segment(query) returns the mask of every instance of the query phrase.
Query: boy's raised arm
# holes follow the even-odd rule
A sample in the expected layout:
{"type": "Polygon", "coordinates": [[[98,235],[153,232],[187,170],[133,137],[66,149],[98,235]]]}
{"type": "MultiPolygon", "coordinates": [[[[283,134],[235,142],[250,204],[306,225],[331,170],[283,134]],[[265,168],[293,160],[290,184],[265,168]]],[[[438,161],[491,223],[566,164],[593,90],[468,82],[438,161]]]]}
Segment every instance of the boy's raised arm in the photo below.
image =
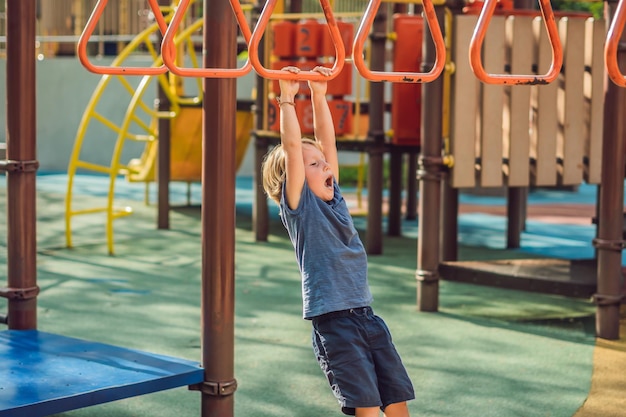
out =
{"type": "MultiPolygon", "coordinates": [[[[315,138],[322,144],[326,161],[331,167],[336,181],[339,182],[339,167],[334,126],[331,114],[326,97],[327,85],[327,81],[310,81],[309,85],[311,92],[311,97],[313,113],[313,121],[315,138]]],[[[330,75],[332,69],[321,66],[317,66],[314,70],[326,76],[330,75]]]]}
{"type": "MultiPolygon", "coordinates": [[[[279,84],[281,92],[278,105],[280,113],[280,129],[281,143],[285,154],[286,190],[287,205],[292,209],[297,208],[300,198],[305,179],[304,165],[302,153],[301,130],[297,117],[295,107],[295,96],[297,95],[300,85],[298,81],[288,80],[280,80],[279,84]]],[[[296,67],[285,67],[283,70],[297,73],[300,70],[296,67]]]]}

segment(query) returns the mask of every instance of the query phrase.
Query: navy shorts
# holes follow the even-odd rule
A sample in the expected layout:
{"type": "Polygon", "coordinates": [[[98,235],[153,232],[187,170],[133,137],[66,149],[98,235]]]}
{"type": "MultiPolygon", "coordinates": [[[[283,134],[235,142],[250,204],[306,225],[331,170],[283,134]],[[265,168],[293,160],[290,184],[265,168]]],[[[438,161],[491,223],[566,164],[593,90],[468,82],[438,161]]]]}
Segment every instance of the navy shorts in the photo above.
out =
{"type": "Polygon", "coordinates": [[[385,407],[392,404],[415,399],[412,383],[392,342],[391,334],[383,320],[374,314],[370,306],[329,313],[313,318],[312,343],[317,360],[342,408],[344,414],[355,415],[355,408],[368,407],[379,407],[384,411],[385,407]]]}

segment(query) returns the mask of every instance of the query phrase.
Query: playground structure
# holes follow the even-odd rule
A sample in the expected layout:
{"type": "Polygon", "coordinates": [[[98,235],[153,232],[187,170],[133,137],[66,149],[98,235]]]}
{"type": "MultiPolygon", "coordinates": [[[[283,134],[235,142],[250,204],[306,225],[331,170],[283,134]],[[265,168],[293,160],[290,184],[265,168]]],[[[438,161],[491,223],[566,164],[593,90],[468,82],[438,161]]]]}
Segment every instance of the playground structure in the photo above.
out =
{"type": "MultiPolygon", "coordinates": [[[[420,111],[421,83],[431,81],[442,72],[445,64],[446,47],[433,5],[424,4],[425,18],[415,14],[395,13],[393,21],[394,33],[376,34],[380,39],[365,43],[382,2],[370,2],[364,15],[361,8],[336,11],[345,45],[353,58],[335,80],[329,81],[329,105],[334,118],[339,150],[357,152],[362,156],[368,154],[368,196],[382,195],[383,187],[382,161],[372,155],[391,154],[391,170],[389,216],[390,234],[400,234],[403,156],[408,155],[408,172],[414,171],[420,143],[420,119],[413,116],[420,111]],[[427,31],[432,27],[436,59],[426,72],[421,72],[421,45],[427,31]],[[384,55],[374,53],[376,43],[387,38],[393,39],[393,71],[387,71],[384,55]],[[390,105],[379,100],[381,92],[377,83],[362,83],[372,80],[393,82],[390,105]],[[391,111],[390,129],[386,130],[382,115],[391,111]]],[[[332,52],[329,39],[318,14],[308,9],[275,14],[271,18],[273,38],[268,37],[263,45],[264,62],[276,69],[293,63],[305,69],[319,64],[330,65],[335,61],[327,58],[332,52]]],[[[278,87],[276,81],[268,82],[266,77],[261,77],[257,85],[257,108],[262,110],[254,131],[256,172],[260,172],[260,166],[268,147],[278,143],[278,109],[274,100],[278,87]]],[[[368,204],[367,216],[368,224],[367,246],[370,253],[379,253],[382,240],[382,198],[368,204]]],[[[267,223],[268,213],[261,185],[257,183],[255,206],[255,232],[257,240],[266,240],[268,231],[267,223]]],[[[297,99],[297,111],[304,135],[312,133],[311,111],[307,96],[307,89],[303,86],[297,99]]],[[[407,216],[415,216],[417,181],[410,173],[407,185],[407,216]]]]}
{"type": "MultiPolygon", "coordinates": [[[[546,1],[540,11],[517,10],[505,5],[495,10],[495,3],[485,3],[485,8],[469,7],[463,12],[441,14],[441,27],[447,28],[448,55],[441,87],[428,101],[422,94],[422,102],[435,103],[422,115],[423,129],[418,124],[413,143],[423,146],[428,137],[435,137],[428,157],[420,156],[419,177],[424,176],[426,189],[436,181],[443,185],[443,195],[432,186],[433,195],[421,199],[420,219],[424,219],[424,210],[442,213],[431,221],[419,222],[429,229],[417,243],[440,241],[439,222],[442,221],[441,254],[430,251],[434,245],[418,250],[419,254],[428,253],[427,268],[417,268],[418,285],[433,289],[440,278],[509,286],[513,288],[586,297],[596,294],[596,276],[588,272],[597,265],[568,261],[512,262],[509,271],[488,263],[468,269],[468,263],[456,263],[458,192],[465,188],[508,188],[508,247],[519,247],[524,224],[525,192],[529,187],[576,186],[582,183],[597,184],[601,182],[604,102],[604,21],[591,18],[590,14],[564,13],[554,14],[546,1]],[[547,278],[538,271],[554,266],[551,262],[558,262],[559,273],[547,278]]],[[[399,235],[402,200],[402,152],[412,153],[395,137],[388,141],[382,131],[384,110],[382,105],[368,115],[370,125],[366,140],[358,142],[338,136],[340,149],[365,152],[369,155],[367,246],[369,254],[382,253],[382,154],[390,153],[388,235],[399,235]]],[[[370,59],[384,69],[389,39],[397,40],[386,32],[391,19],[378,15],[380,28],[371,35],[370,59]]],[[[268,147],[279,141],[277,130],[258,125],[255,132],[257,172],[268,147]]],[[[257,191],[256,215],[256,239],[267,240],[267,212],[263,192],[257,191]]],[[[410,50],[394,45],[405,59],[437,64],[442,49],[427,39],[424,45],[431,48],[431,60],[419,58],[415,47],[410,50]]],[[[437,311],[437,295],[418,294],[420,309],[437,311]]],[[[379,85],[371,84],[370,106],[384,101],[382,88],[373,92],[379,85]]],[[[406,215],[412,215],[413,177],[409,174],[406,215]]],[[[393,111],[392,118],[402,118],[403,110],[416,111],[403,103],[393,111]]],[[[415,17],[395,14],[393,19],[394,29],[405,30],[397,23],[415,17]]],[[[389,73],[370,71],[364,78],[392,78],[389,73]]],[[[272,121],[276,111],[270,106],[261,119],[272,121]]],[[[431,90],[438,83],[428,83],[422,87],[431,90]]],[[[258,92],[264,91],[265,85],[259,85],[258,92]]],[[[411,174],[418,167],[408,167],[411,174]]],[[[300,122],[306,127],[306,117],[300,122]]]]}
{"type": "MultiPolygon", "coordinates": [[[[232,415],[232,394],[236,388],[236,382],[232,376],[233,265],[234,203],[235,143],[224,139],[235,139],[234,94],[234,81],[225,73],[223,79],[206,81],[202,92],[204,116],[207,120],[203,132],[203,141],[206,145],[209,136],[218,138],[211,148],[204,146],[202,152],[207,163],[202,174],[203,190],[203,333],[203,376],[190,366],[196,386],[202,393],[203,415],[213,412],[232,415]],[[212,204],[210,196],[220,195],[219,204],[212,204]],[[207,124],[218,128],[207,129],[207,124]]],[[[9,132],[23,132],[21,136],[15,135],[7,145],[7,158],[0,166],[8,174],[9,218],[9,284],[0,294],[9,299],[9,312],[4,319],[10,330],[2,333],[15,341],[24,336],[29,344],[32,337],[44,344],[46,337],[36,331],[36,297],[38,292],[35,267],[35,232],[34,187],[37,164],[34,155],[34,114],[18,110],[31,107],[35,97],[31,54],[34,7],[30,2],[12,2],[9,8],[9,40],[20,39],[20,45],[8,47],[9,78],[7,95],[19,105],[9,109],[9,132]]],[[[622,90],[609,82],[605,99],[614,98],[616,105],[604,110],[603,142],[598,237],[595,243],[598,250],[598,287],[596,297],[598,308],[598,337],[616,338],[615,329],[619,317],[614,314],[621,301],[618,277],[621,269],[624,153],[623,142],[612,137],[622,138],[623,130],[613,131],[624,110],[622,90]]],[[[418,305],[421,310],[433,311],[437,310],[439,248],[437,236],[439,225],[439,207],[444,159],[441,153],[441,117],[424,117],[423,122],[418,175],[420,186],[420,225],[418,247],[418,305]]],[[[229,21],[232,12],[226,6],[205,2],[204,40],[207,44],[219,34],[221,43],[226,38],[234,47],[234,27],[219,22],[229,21]]],[[[430,84],[423,84],[423,101],[433,104],[423,111],[435,111],[440,115],[444,77],[436,75],[430,84]]],[[[204,68],[232,68],[233,58],[224,53],[205,56],[204,68]]],[[[607,32],[610,39],[622,37],[624,13],[621,0],[615,16],[616,24],[607,32]]],[[[370,133],[380,127],[380,121],[373,118],[383,113],[375,110],[376,92],[372,90],[369,112],[370,133]]],[[[423,56],[423,62],[434,63],[444,59],[427,40],[423,56]]],[[[382,155],[380,151],[370,158],[370,178],[379,173],[382,155]]],[[[549,67],[560,67],[557,52],[559,47],[552,38],[550,45],[553,52],[549,67]]],[[[439,28],[443,27],[443,8],[439,4],[436,9],[439,28]]],[[[425,73],[416,72],[407,82],[418,82],[425,73]]],[[[488,13],[493,4],[488,0],[480,13],[488,13]]],[[[619,67],[609,75],[620,83],[619,67]]],[[[550,12],[542,3],[544,19],[551,20],[550,12]]],[[[341,56],[341,43],[335,42],[337,61],[341,56]]],[[[370,203],[379,203],[380,197],[371,192],[370,203]]],[[[260,62],[251,61],[252,67],[261,73],[260,62]]],[[[164,41],[163,50],[165,57],[172,52],[164,41]]],[[[262,31],[264,27],[256,27],[250,39],[262,31]]],[[[372,56],[375,52],[376,36],[372,36],[372,56]]],[[[475,152],[469,152],[470,162],[475,163],[475,152]]],[[[58,406],[71,407],[70,403],[60,401],[58,406]]],[[[327,2],[322,2],[327,13],[331,10],[327,2]]],[[[612,55],[605,52],[605,66],[612,55]]],[[[494,177],[484,175],[481,180],[488,181],[494,177]]],[[[377,13],[374,7],[368,9],[368,13],[377,13]]],[[[283,74],[270,73],[274,79],[283,74]]],[[[264,7],[274,7],[272,0],[264,7]]],[[[161,386],[146,389],[165,389],[161,386]]],[[[496,178],[502,176],[499,169],[496,178]]],[[[188,381],[178,383],[193,384],[188,381]]]]}
{"type": "MultiPolygon", "coordinates": [[[[250,60],[236,70],[200,69],[191,39],[202,29],[202,20],[190,21],[186,15],[192,1],[186,0],[180,2],[175,15],[172,8],[162,8],[163,15],[154,13],[156,22],[136,36],[117,56],[96,87],[79,126],[68,168],[68,184],[66,200],[66,245],[73,248],[72,217],[102,213],[106,215],[105,232],[109,254],[114,254],[114,220],[133,214],[130,206],[117,207],[115,200],[115,183],[123,175],[127,181],[145,183],[145,202],[149,200],[149,184],[156,179],[156,163],[159,145],[170,144],[169,172],[160,172],[159,177],[170,176],[167,182],[159,181],[159,228],[168,210],[162,188],[170,181],[199,182],[201,165],[200,152],[201,99],[198,95],[201,88],[199,77],[245,76],[252,69],[250,60]],[[102,207],[74,207],[73,200],[76,173],[93,172],[108,175],[110,180],[106,202],[102,207]],[[99,106],[108,95],[116,92],[111,83],[117,82],[129,93],[129,103],[120,122],[104,116],[99,106]],[[97,139],[100,143],[115,135],[110,166],[95,164],[81,158],[81,150],[97,139]],[[148,51],[154,63],[141,74],[142,69],[127,65],[135,51],[142,47],[148,51]],[[159,31],[164,37],[164,43],[175,43],[177,53],[159,55],[151,41],[159,31]],[[141,156],[123,164],[125,145],[129,142],[146,143],[141,156]],[[149,103],[154,90],[153,79],[164,93],[157,109],[149,103]],[[185,91],[190,87],[182,77],[193,77],[192,95],[185,91]],[[185,31],[166,30],[168,22],[176,30],[184,20],[185,31]],[[159,129],[169,133],[169,139],[159,141],[159,129]],[[184,68],[184,57],[191,61],[193,68],[184,68]],[[141,76],[139,82],[133,86],[133,75],[141,76]],[[166,68],[171,68],[170,75],[163,75],[166,68]]],[[[272,70],[262,70],[269,76],[282,66],[293,63],[293,56],[304,54],[314,60],[296,63],[304,68],[312,68],[316,64],[340,66],[335,57],[332,34],[325,29],[325,24],[315,19],[315,14],[272,13],[271,4],[263,13],[260,24],[265,25],[272,18],[272,36],[265,36],[263,50],[270,51],[270,43],[283,50],[270,58],[266,52],[263,61],[271,61],[272,70]],[[307,43],[295,38],[305,27],[313,33],[307,43]],[[305,23],[295,22],[301,17],[307,17],[305,23]],[[290,45],[285,47],[284,41],[291,38],[290,45]],[[282,41],[269,41],[280,36],[282,41]],[[296,44],[301,49],[294,51],[296,44]]],[[[361,114],[361,108],[367,109],[368,99],[361,81],[356,82],[353,93],[353,69],[350,63],[345,65],[337,78],[330,81],[329,95],[334,97],[329,103],[336,122],[335,128],[343,147],[360,149],[357,193],[360,209],[363,184],[368,117],[367,113],[361,114]]],[[[401,152],[416,155],[419,143],[419,119],[411,116],[407,109],[419,112],[419,84],[395,85],[392,106],[404,110],[393,112],[402,116],[393,118],[390,135],[401,152]]],[[[392,75],[388,72],[370,72],[371,76],[397,79],[415,75],[419,68],[419,57],[408,51],[415,41],[422,43],[423,22],[420,16],[398,15],[396,25],[403,34],[395,42],[397,46],[395,69],[402,67],[406,70],[392,75]]],[[[238,100],[237,125],[237,167],[240,163],[248,146],[253,116],[248,100],[238,100]]],[[[339,32],[334,33],[337,42],[340,35],[346,49],[350,52],[361,12],[355,12],[353,6],[346,12],[336,13],[339,32]]],[[[279,122],[276,104],[271,98],[262,104],[262,128],[255,133],[259,137],[270,131],[275,140],[279,122]]],[[[87,23],[78,48],[78,58],[92,72],[103,71],[103,67],[91,63],[87,54],[87,41],[94,31],[98,20],[92,17],[87,23]]],[[[310,102],[305,99],[298,99],[298,112],[306,134],[312,133],[310,102]]],[[[249,39],[251,35],[243,8],[236,16],[244,39],[249,39]]],[[[355,45],[363,53],[367,30],[362,30],[355,45]]],[[[425,75],[431,79],[444,68],[441,60],[425,75]]],[[[443,38],[438,35],[438,55],[445,56],[443,38]]],[[[98,3],[94,15],[101,14],[105,9],[105,3],[98,3]]],[[[368,66],[362,59],[355,62],[363,71],[368,66]]],[[[278,83],[274,80],[270,94],[275,96],[278,83]]],[[[250,57],[260,66],[260,58],[253,52],[250,57]]],[[[260,39],[251,39],[252,52],[260,39]]],[[[430,19],[435,21],[434,8],[430,8],[430,19]]],[[[266,77],[264,85],[259,87],[266,91],[269,84],[266,77]]],[[[408,186],[415,190],[415,179],[408,186]]],[[[367,29],[371,21],[361,25],[367,29]]]]}
{"type": "MultiPolygon", "coordinates": [[[[196,78],[195,82],[185,84],[180,75],[189,76],[193,70],[176,70],[186,56],[197,69],[199,64],[192,37],[202,31],[203,22],[201,18],[190,22],[170,40],[179,53],[177,59],[173,57],[168,63],[175,70],[166,75],[164,61],[168,61],[167,55],[163,56],[155,48],[152,40],[157,33],[165,34],[168,24],[174,16],[174,9],[170,7],[159,8],[153,0],[150,6],[155,10],[156,22],[136,36],[120,53],[102,76],[87,106],[79,127],[68,168],[68,185],[66,199],[66,243],[68,247],[73,247],[72,220],[73,216],[106,213],[106,223],[105,227],[108,251],[114,254],[114,220],[132,214],[132,206],[117,207],[115,203],[115,183],[121,175],[128,181],[145,183],[145,203],[149,201],[149,184],[156,181],[156,168],[159,151],[159,139],[164,137],[159,131],[169,133],[169,172],[160,174],[160,178],[167,174],[170,181],[191,183],[200,181],[201,177],[202,89],[200,78],[196,78]],[[105,207],[75,208],[72,204],[76,173],[94,172],[109,175],[109,185],[105,207]],[[128,104],[120,122],[106,118],[98,106],[112,89],[110,84],[115,81],[119,82],[128,94],[128,104]],[[101,142],[115,134],[110,166],[95,164],[81,158],[81,150],[95,139],[101,142]],[[146,68],[129,67],[128,63],[139,47],[144,47],[153,59],[153,66],[146,68]],[[124,146],[128,141],[145,143],[142,154],[126,163],[122,162],[124,146]],[[154,80],[162,94],[157,108],[149,101],[156,89],[154,80]],[[134,84],[127,74],[140,76],[139,82],[134,84]],[[95,129],[104,128],[104,132],[95,129]]],[[[236,167],[240,165],[249,141],[253,116],[250,106],[241,101],[237,110],[237,146],[236,167]]],[[[92,71],[104,71],[103,67],[92,64],[87,55],[87,42],[99,19],[92,17],[101,15],[107,2],[100,2],[87,26],[78,46],[78,56],[86,67],[92,71]]],[[[189,3],[181,4],[179,10],[185,11],[189,3]]],[[[180,18],[173,25],[180,26],[180,18]]],[[[248,29],[245,36],[250,36],[248,29]]]]}

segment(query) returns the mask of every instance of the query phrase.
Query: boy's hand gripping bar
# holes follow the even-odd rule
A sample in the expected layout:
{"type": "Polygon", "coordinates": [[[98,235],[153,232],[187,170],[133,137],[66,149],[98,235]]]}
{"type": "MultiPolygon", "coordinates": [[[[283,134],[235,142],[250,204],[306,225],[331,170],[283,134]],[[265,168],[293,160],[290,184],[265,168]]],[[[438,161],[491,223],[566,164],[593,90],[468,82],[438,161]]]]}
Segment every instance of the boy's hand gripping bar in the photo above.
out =
{"type": "Polygon", "coordinates": [[[381,0],[370,0],[356,34],[353,46],[353,59],[355,66],[360,74],[365,78],[371,81],[407,83],[426,83],[434,81],[441,73],[444,68],[446,59],[446,48],[432,0],[422,0],[424,12],[435,46],[436,55],[435,62],[432,69],[428,73],[371,71],[364,62],[364,56],[363,52],[365,43],[371,27],[380,5],[381,0]]]}
{"type": "MultiPolygon", "coordinates": [[[[77,53],[80,61],[85,68],[90,71],[97,74],[124,75],[158,75],[166,73],[168,70],[166,66],[162,65],[158,67],[126,67],[98,66],[91,63],[87,55],[87,44],[109,0],[98,0],[98,1],[79,39],[77,46],[77,53]]],[[[161,33],[164,35],[167,29],[167,24],[160,10],[157,0],[147,0],[153,12],[161,33]]]]}
{"type": "Polygon", "coordinates": [[[264,78],[272,79],[295,80],[328,81],[338,76],[343,67],[345,60],[345,48],[342,37],[330,5],[329,0],[320,0],[320,4],[323,10],[327,23],[335,48],[336,53],[334,62],[329,75],[327,76],[315,71],[301,71],[297,73],[293,73],[288,71],[267,69],[261,64],[258,52],[258,48],[268,22],[276,4],[277,0],[267,0],[249,42],[248,50],[250,62],[257,73],[264,78]]]}
{"type": "Polygon", "coordinates": [[[488,27],[490,21],[496,7],[497,0],[485,0],[478,21],[477,25],[471,38],[469,51],[470,65],[477,78],[484,83],[491,84],[530,85],[541,84],[549,84],[557,78],[561,70],[563,58],[563,52],[553,11],[549,0],[539,0],[541,12],[552,50],[552,60],[551,65],[547,73],[543,75],[489,74],[485,70],[482,64],[481,57],[481,49],[488,27]]]}
{"type": "MultiPolygon", "coordinates": [[[[252,68],[249,58],[242,67],[234,69],[218,68],[187,68],[179,67],[176,63],[176,46],[174,42],[175,36],[179,26],[189,5],[194,0],[181,0],[166,31],[162,42],[161,51],[165,66],[174,74],[181,76],[213,78],[234,78],[248,74],[252,68]]],[[[246,43],[250,43],[251,33],[239,0],[230,0],[230,3],[241,31],[246,43]]]]}

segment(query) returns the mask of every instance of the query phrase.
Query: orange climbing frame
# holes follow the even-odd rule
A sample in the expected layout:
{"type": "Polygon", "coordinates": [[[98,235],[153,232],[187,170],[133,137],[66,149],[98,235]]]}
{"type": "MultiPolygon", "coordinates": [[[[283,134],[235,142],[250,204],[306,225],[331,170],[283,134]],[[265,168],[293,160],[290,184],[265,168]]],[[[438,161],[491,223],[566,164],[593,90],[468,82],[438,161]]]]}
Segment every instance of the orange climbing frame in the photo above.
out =
{"type": "MultiPolygon", "coordinates": [[[[97,74],[122,75],[137,75],[141,76],[150,75],[158,75],[166,73],[169,69],[164,65],[157,67],[123,67],[99,66],[92,64],[89,60],[87,52],[87,44],[109,0],[98,0],[98,1],[79,39],[77,46],[77,51],[78,57],[83,66],[89,71],[97,74]]],[[[153,12],[161,33],[165,34],[168,26],[158,4],[157,0],[147,0],[153,12]]]]}
{"type": "Polygon", "coordinates": [[[257,73],[262,77],[270,79],[325,81],[331,80],[339,75],[343,67],[345,60],[345,47],[343,43],[343,39],[336,20],[333,14],[329,0],[320,0],[320,4],[322,8],[335,48],[335,59],[329,76],[325,76],[317,72],[311,71],[301,71],[298,73],[293,73],[279,70],[274,70],[265,68],[260,61],[259,52],[259,45],[276,4],[278,0],[268,0],[263,9],[250,39],[248,49],[249,59],[257,73]]]}
{"type": "Polygon", "coordinates": [[[407,83],[424,83],[431,82],[438,78],[442,71],[445,65],[446,47],[433,4],[431,0],[424,0],[422,2],[426,18],[435,46],[436,58],[433,67],[428,73],[410,72],[399,72],[371,71],[364,62],[364,46],[368,36],[371,27],[380,5],[381,0],[371,0],[368,4],[355,38],[353,48],[353,59],[355,66],[360,74],[365,78],[371,81],[407,83]]]}
{"type": "MultiPolygon", "coordinates": [[[[172,73],[180,76],[214,78],[234,78],[243,76],[248,74],[252,69],[249,58],[241,68],[234,69],[218,68],[187,68],[179,67],[176,63],[176,47],[174,44],[175,35],[189,5],[192,0],[181,0],[165,33],[162,43],[162,55],[165,66],[169,68],[172,73]]],[[[230,3],[243,36],[246,42],[250,43],[251,32],[239,0],[230,0],[230,3]]]]}
{"type": "Polygon", "coordinates": [[[542,84],[549,84],[557,78],[561,70],[563,59],[563,52],[553,11],[549,0],[539,0],[540,9],[547,32],[552,51],[552,60],[551,65],[546,74],[542,75],[492,74],[487,73],[482,65],[481,54],[481,48],[498,0],[485,0],[476,26],[470,42],[469,55],[470,65],[477,78],[484,83],[491,84],[529,85],[542,84]]]}
{"type": "Polygon", "coordinates": [[[626,3],[624,0],[620,0],[618,4],[609,29],[607,35],[604,52],[605,58],[605,63],[609,77],[615,84],[621,87],[626,87],[626,77],[621,73],[617,59],[617,55],[619,44],[624,28],[626,21],[626,3]]]}

